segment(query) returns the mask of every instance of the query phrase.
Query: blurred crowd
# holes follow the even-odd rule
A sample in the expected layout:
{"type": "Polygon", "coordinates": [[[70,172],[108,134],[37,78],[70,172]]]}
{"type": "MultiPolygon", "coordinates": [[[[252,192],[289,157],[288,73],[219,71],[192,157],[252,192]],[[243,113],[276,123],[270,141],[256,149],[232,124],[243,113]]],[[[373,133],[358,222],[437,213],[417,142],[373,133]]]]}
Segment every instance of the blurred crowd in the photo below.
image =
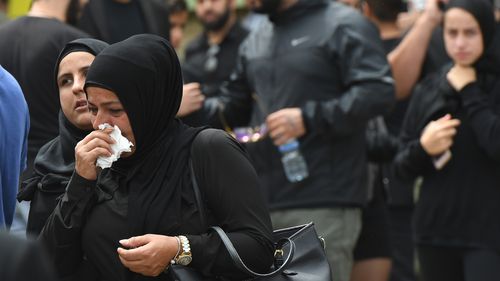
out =
{"type": "MultiPolygon", "coordinates": [[[[64,272],[47,261],[56,261],[50,234],[59,237],[62,232],[53,229],[57,219],[67,223],[62,202],[68,198],[68,187],[79,171],[75,166],[75,147],[97,128],[90,117],[86,79],[91,63],[105,50],[137,34],[153,34],[167,40],[177,53],[181,53],[182,99],[172,118],[192,127],[210,127],[226,131],[242,148],[258,178],[258,194],[263,194],[274,230],[312,221],[325,242],[326,254],[334,281],[397,281],[498,280],[500,273],[500,29],[500,0],[246,0],[242,11],[236,0],[197,0],[191,8],[185,0],[33,0],[27,15],[12,20],[6,17],[9,0],[0,0],[0,228],[6,230],[0,237],[0,280],[52,280],[64,272]],[[307,172],[304,178],[291,181],[283,159],[284,146],[296,142],[307,172]],[[185,30],[195,20],[203,29],[186,43],[185,30]],[[31,241],[38,237],[47,252],[31,241]]],[[[164,70],[140,54],[116,47],[117,73],[154,66],[157,74],[164,70]],[[117,63],[129,59],[129,64],[117,63]]],[[[149,69],[134,76],[116,78],[128,90],[160,87],[146,82],[149,69]]],[[[223,167],[213,174],[234,178],[233,167],[223,167]]],[[[156,51],[147,37],[144,41],[144,52],[156,51]]],[[[115,92],[104,81],[91,84],[115,92]]],[[[168,90],[175,79],[164,74],[168,90]]],[[[123,263],[132,271],[146,275],[123,263]]]]}

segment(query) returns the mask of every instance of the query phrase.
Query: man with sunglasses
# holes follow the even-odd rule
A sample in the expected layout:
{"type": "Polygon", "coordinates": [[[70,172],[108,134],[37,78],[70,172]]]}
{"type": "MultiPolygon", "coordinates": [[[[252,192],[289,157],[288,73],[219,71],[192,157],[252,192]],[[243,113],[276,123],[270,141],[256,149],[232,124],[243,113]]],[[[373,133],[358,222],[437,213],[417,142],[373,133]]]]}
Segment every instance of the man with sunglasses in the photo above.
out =
{"type": "MultiPolygon", "coordinates": [[[[199,35],[187,46],[185,54],[185,62],[183,66],[184,82],[196,82],[200,84],[202,94],[206,97],[214,96],[222,83],[229,78],[232,70],[235,66],[239,46],[248,34],[247,30],[243,28],[237,18],[236,11],[236,0],[197,0],[195,8],[196,14],[204,28],[203,32],[199,35]]],[[[202,125],[206,123],[202,116],[196,112],[182,118],[184,122],[194,126],[202,125]]],[[[184,91],[183,103],[189,102],[189,92],[184,91]]],[[[193,87],[193,84],[185,86],[193,87]]],[[[196,94],[191,97],[197,98],[196,94]]]]}

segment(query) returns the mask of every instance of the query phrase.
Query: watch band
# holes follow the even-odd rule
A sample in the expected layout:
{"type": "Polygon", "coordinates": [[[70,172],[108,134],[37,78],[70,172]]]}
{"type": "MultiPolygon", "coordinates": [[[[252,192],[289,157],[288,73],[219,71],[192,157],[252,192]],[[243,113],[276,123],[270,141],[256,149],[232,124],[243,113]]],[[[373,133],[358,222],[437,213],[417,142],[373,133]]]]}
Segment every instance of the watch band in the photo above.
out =
{"type": "Polygon", "coordinates": [[[181,265],[186,266],[192,261],[192,257],[189,240],[186,236],[180,235],[176,237],[179,239],[180,243],[179,252],[174,259],[174,262],[181,265]]]}

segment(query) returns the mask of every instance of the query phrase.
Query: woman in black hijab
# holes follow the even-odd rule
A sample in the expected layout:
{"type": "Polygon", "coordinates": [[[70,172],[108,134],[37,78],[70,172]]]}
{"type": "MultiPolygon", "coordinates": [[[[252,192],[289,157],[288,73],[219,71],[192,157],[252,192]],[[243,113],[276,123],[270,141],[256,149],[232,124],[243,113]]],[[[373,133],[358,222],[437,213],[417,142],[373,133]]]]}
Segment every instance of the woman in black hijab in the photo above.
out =
{"type": "Polygon", "coordinates": [[[443,27],[446,50],[454,62],[424,81],[416,88],[405,119],[402,134],[403,149],[399,152],[395,160],[398,173],[408,179],[423,175],[423,179],[415,215],[416,237],[423,281],[440,280],[498,280],[500,272],[500,144],[500,65],[494,56],[493,39],[495,25],[491,3],[486,0],[451,0],[445,10],[443,27]]]}
{"type": "Polygon", "coordinates": [[[208,225],[217,225],[224,229],[246,263],[256,271],[267,272],[272,261],[272,228],[264,197],[260,192],[257,176],[241,146],[223,131],[187,127],[175,118],[182,96],[182,76],[177,56],[167,41],[154,35],[137,35],[109,47],[98,56],[89,71],[85,85],[94,131],[85,137],[76,147],[76,166],[66,192],[41,234],[41,238],[51,252],[60,277],[76,275],[87,280],[145,280],[155,276],[157,280],[171,280],[163,272],[173,260],[182,265],[193,267],[206,275],[223,276],[231,280],[246,278],[234,265],[217,235],[208,231],[208,225]],[[133,143],[132,152],[123,154],[111,167],[100,172],[96,168],[96,159],[100,156],[110,156],[112,142],[108,131],[97,130],[98,126],[104,123],[119,127],[123,135],[133,143]],[[192,176],[198,180],[206,210],[207,224],[201,221],[192,185],[192,176]],[[191,175],[189,165],[190,158],[196,175],[191,175]]]}
{"type": "Polygon", "coordinates": [[[63,48],[56,62],[55,74],[55,82],[59,92],[61,107],[59,114],[59,136],[46,144],[40,149],[34,162],[33,176],[24,182],[18,196],[18,200],[31,201],[27,229],[28,234],[37,236],[43,228],[46,220],[55,208],[59,196],[64,193],[65,188],[74,169],[74,150],[77,142],[83,139],[92,129],[85,95],[83,88],[87,71],[96,55],[109,45],[99,40],[86,38],[72,41],[63,48]]]}

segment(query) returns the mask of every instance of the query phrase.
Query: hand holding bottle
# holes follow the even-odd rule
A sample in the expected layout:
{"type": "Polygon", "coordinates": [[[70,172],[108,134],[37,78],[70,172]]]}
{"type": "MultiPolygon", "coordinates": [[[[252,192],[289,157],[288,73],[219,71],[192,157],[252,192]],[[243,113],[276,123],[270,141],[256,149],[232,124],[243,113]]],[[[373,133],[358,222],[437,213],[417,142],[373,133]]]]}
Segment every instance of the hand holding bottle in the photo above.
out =
{"type": "Polygon", "coordinates": [[[302,110],[299,108],[285,108],[270,114],[266,120],[267,127],[269,135],[273,140],[274,144],[278,146],[282,145],[286,143],[292,139],[302,137],[306,132],[306,131],[302,115],[302,110]]]}

